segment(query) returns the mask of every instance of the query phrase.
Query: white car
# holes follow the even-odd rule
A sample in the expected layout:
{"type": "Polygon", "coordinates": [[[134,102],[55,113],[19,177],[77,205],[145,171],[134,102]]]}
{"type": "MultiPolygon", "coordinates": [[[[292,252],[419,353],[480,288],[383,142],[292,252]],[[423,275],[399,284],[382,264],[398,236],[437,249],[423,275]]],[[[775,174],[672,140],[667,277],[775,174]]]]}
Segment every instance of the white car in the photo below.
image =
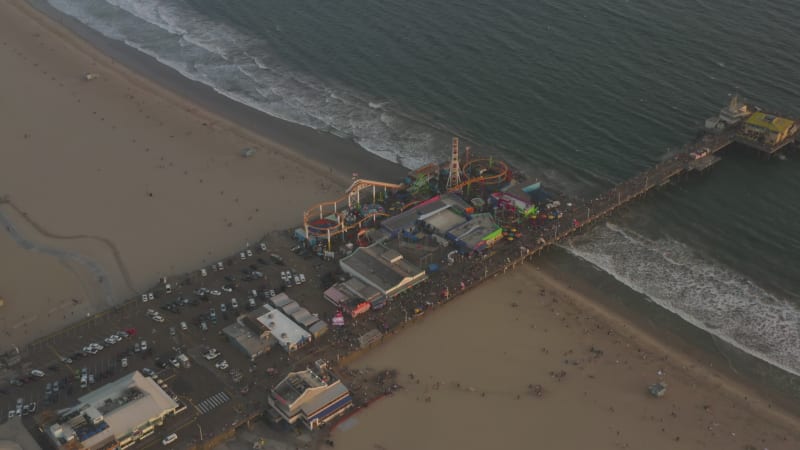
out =
{"type": "Polygon", "coordinates": [[[173,433],[164,438],[162,441],[162,445],[166,446],[176,441],[178,438],[177,434],[173,433]]]}
{"type": "Polygon", "coordinates": [[[103,346],[97,343],[91,343],[90,342],[89,347],[97,351],[101,351],[105,348],[103,346]]]}
{"type": "Polygon", "coordinates": [[[241,260],[245,260],[246,258],[246,254],[244,252],[240,252],[240,258],[241,260]]]}
{"type": "Polygon", "coordinates": [[[148,347],[147,341],[146,340],[142,340],[140,344],[141,351],[147,351],[148,347]]]}
{"type": "Polygon", "coordinates": [[[300,273],[302,274],[299,274],[300,281],[301,283],[305,283],[306,282],[306,278],[304,274],[300,273]]]}
{"type": "Polygon", "coordinates": [[[300,285],[301,283],[300,279],[298,275],[295,275],[294,278],[294,284],[296,285],[300,285]]]}
{"type": "Polygon", "coordinates": [[[207,275],[208,274],[206,269],[204,268],[200,270],[201,277],[206,277],[207,275]]]}
{"type": "Polygon", "coordinates": [[[153,293],[151,292],[149,293],[148,294],[148,299],[151,301],[155,300],[153,299],[155,298],[153,293]]]}
{"type": "Polygon", "coordinates": [[[121,365],[124,369],[125,368],[128,366],[128,361],[127,357],[123,357],[121,360],[121,365]]]}
{"type": "Polygon", "coordinates": [[[94,348],[90,346],[84,346],[82,349],[84,353],[95,354],[97,353],[97,350],[94,348]]]}
{"type": "Polygon", "coordinates": [[[148,302],[149,298],[147,294],[142,294],[141,299],[142,297],[142,302],[148,302]]]}
{"type": "Polygon", "coordinates": [[[237,298],[232,298],[231,301],[231,308],[233,309],[237,309],[238,307],[238,303],[236,299],[237,298]]]}
{"type": "Polygon", "coordinates": [[[185,321],[181,321],[183,322],[180,322],[180,326],[181,330],[185,331],[188,330],[188,326],[186,322],[185,321]]]}
{"type": "Polygon", "coordinates": [[[266,244],[262,242],[262,243],[259,244],[262,251],[266,251],[267,249],[267,248],[266,244]]]}
{"type": "Polygon", "coordinates": [[[224,313],[225,312],[227,311],[227,307],[225,303],[222,303],[220,306],[220,311],[224,313]]]}
{"type": "Polygon", "coordinates": [[[45,374],[43,371],[36,369],[35,369],[30,372],[30,374],[33,376],[38,377],[40,378],[45,376],[45,374]]]}
{"type": "Polygon", "coordinates": [[[232,292],[232,288],[231,288],[227,286],[222,286],[222,290],[229,293],[232,292]]]}
{"type": "Polygon", "coordinates": [[[166,320],[160,315],[155,315],[151,318],[155,321],[159,323],[162,323],[166,320]]]}
{"type": "Polygon", "coordinates": [[[221,370],[226,370],[229,366],[228,362],[225,360],[223,360],[215,364],[215,367],[221,370]]]}
{"type": "Polygon", "coordinates": [[[218,296],[222,295],[222,293],[218,290],[211,290],[207,292],[211,295],[218,296]]]}
{"type": "Polygon", "coordinates": [[[222,263],[221,261],[217,263],[217,270],[221,270],[220,271],[224,269],[223,262],[222,263]]]}
{"type": "Polygon", "coordinates": [[[173,358],[169,358],[169,362],[173,367],[178,368],[180,367],[180,364],[177,359],[173,358]]]}
{"type": "Polygon", "coordinates": [[[165,287],[165,290],[167,294],[171,294],[172,292],[172,288],[171,284],[167,283],[165,287]]]}
{"type": "Polygon", "coordinates": [[[203,354],[204,358],[210,361],[215,359],[221,355],[216,351],[217,350],[212,348],[207,352],[203,354]]]}
{"type": "Polygon", "coordinates": [[[246,252],[247,257],[251,257],[253,256],[253,252],[249,249],[247,249],[246,252]]]}

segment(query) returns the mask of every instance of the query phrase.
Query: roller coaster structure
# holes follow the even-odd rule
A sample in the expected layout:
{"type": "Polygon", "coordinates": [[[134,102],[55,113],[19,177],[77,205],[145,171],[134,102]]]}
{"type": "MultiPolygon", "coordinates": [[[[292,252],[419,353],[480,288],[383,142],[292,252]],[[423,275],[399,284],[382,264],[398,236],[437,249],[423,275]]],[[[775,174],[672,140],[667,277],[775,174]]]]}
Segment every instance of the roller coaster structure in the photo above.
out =
{"type": "Polygon", "coordinates": [[[369,180],[357,179],[348,188],[344,196],[332,201],[323,202],[313,206],[304,212],[304,230],[307,238],[326,238],[329,244],[332,237],[345,233],[350,230],[361,228],[362,224],[370,220],[374,220],[379,217],[388,216],[384,211],[376,209],[362,216],[357,220],[347,220],[353,209],[361,205],[363,191],[371,189],[371,202],[376,204],[378,196],[378,188],[382,189],[384,194],[389,190],[399,190],[405,188],[403,184],[388,183],[369,180]]]}
{"type": "MultiPolygon", "coordinates": [[[[335,200],[319,203],[306,210],[303,219],[305,234],[307,238],[327,239],[329,247],[332,238],[354,229],[361,229],[364,224],[390,215],[382,208],[371,208],[354,215],[354,209],[362,207],[362,197],[373,204],[378,204],[379,189],[385,195],[389,190],[396,191],[407,189],[418,192],[424,183],[428,181],[432,175],[438,173],[442,166],[430,164],[414,172],[418,181],[408,186],[404,184],[389,183],[362,179],[356,179],[347,189],[345,195],[335,200]]],[[[494,185],[500,184],[510,179],[511,171],[506,163],[492,158],[481,158],[467,161],[463,166],[463,173],[466,179],[447,190],[456,193],[473,184],[494,185]],[[473,173],[478,175],[470,177],[473,173]]],[[[413,202],[402,207],[403,211],[417,202],[413,202]]]]}

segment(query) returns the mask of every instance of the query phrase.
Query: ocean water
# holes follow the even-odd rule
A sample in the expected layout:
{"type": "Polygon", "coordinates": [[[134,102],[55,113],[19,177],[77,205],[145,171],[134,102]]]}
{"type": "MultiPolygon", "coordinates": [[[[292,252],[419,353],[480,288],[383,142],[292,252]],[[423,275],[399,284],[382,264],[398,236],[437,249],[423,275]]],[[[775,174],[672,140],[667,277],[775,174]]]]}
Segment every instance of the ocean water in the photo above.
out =
{"type": "MultiPolygon", "coordinates": [[[[769,7],[745,0],[604,0],[384,1],[161,0],[48,0],[51,5],[106,35],[118,39],[227,96],[278,117],[355,140],[368,151],[412,168],[447,157],[451,135],[466,137],[484,153],[497,153],[546,185],[576,195],[591,196],[657,162],[695,136],[705,118],[716,113],[734,92],[767,108],[800,117],[800,57],[799,12],[793,0],[774,0],[769,7]]],[[[563,248],[645,296],[648,300],[736,348],[791,373],[800,374],[800,208],[800,163],[796,153],[767,161],[735,148],[710,174],[688,180],[655,193],[615,215],[611,221],[564,244],[563,248]]]]}

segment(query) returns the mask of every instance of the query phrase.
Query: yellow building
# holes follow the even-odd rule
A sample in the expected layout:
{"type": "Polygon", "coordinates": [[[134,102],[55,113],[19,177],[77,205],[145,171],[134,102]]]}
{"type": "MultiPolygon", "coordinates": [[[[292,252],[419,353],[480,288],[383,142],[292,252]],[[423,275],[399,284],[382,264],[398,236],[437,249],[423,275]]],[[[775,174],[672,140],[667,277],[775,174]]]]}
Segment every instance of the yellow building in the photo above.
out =
{"type": "Polygon", "coordinates": [[[797,131],[797,123],[789,119],[767,114],[763,112],[755,112],[744,122],[743,131],[744,135],[750,139],[757,140],[766,144],[771,145],[779,144],[797,131]]]}

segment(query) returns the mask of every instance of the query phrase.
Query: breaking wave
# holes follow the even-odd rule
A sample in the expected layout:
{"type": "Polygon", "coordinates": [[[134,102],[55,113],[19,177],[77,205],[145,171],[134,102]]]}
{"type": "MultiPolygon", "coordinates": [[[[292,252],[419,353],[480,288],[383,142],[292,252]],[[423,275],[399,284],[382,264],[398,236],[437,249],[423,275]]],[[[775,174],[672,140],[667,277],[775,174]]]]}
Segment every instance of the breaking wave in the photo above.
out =
{"type": "Polygon", "coordinates": [[[613,224],[608,223],[564,246],[568,251],[603,270],[634,290],[645,295],[655,303],[741,350],[793,374],[800,375],[800,309],[793,305],[776,297],[730,269],[699,257],[687,246],[669,238],[653,240],[613,224]]]}
{"type": "Polygon", "coordinates": [[[270,53],[268,43],[200,14],[182,1],[141,0],[47,0],[52,6],[112,39],[119,40],[176,70],[187,78],[206,84],[222,95],[278,118],[353,140],[365,149],[387,160],[400,161],[411,169],[431,162],[433,147],[447,148],[447,137],[430,127],[388,110],[389,103],[382,99],[368,98],[363,94],[327,83],[310,75],[293,70],[270,53]]]}

